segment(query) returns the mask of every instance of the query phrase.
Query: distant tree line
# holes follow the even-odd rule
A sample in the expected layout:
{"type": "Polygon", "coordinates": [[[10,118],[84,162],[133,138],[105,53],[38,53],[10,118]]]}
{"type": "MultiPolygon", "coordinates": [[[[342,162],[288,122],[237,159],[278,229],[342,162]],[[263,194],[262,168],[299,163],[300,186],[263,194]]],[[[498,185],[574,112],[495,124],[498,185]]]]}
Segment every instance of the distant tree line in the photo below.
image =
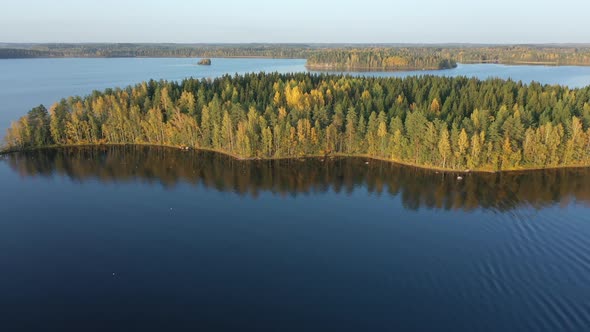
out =
{"type": "Polygon", "coordinates": [[[366,156],[427,167],[460,170],[505,170],[590,165],[590,87],[579,89],[492,79],[486,80],[428,76],[400,78],[353,77],[344,75],[260,73],[222,77],[212,80],[185,79],[181,82],[151,81],[122,89],[109,89],[84,97],[71,97],[54,104],[48,111],[41,105],[11,125],[6,137],[6,146],[11,149],[23,149],[53,145],[94,144],[145,144],[179,146],[222,151],[241,158],[270,158],[341,154],[366,156]]]}
{"type": "Polygon", "coordinates": [[[450,49],[449,52],[452,57],[459,62],[464,63],[488,63],[511,64],[532,64],[555,65],[590,65],[590,47],[575,47],[557,46],[551,47],[547,46],[543,47],[521,46],[505,46],[503,47],[486,47],[450,49]]]}
{"type": "Polygon", "coordinates": [[[25,48],[0,48],[0,58],[43,57],[258,57],[281,58],[306,58],[314,48],[310,46],[270,45],[195,45],[173,44],[40,44],[25,48]]]}
{"type": "Polygon", "coordinates": [[[426,70],[449,69],[457,66],[456,62],[451,58],[450,54],[444,54],[437,49],[421,48],[366,48],[362,49],[337,49],[325,50],[312,53],[307,59],[307,68],[315,70],[369,71],[413,70],[426,70]]]}
{"type": "Polygon", "coordinates": [[[308,59],[308,66],[312,69],[327,70],[398,70],[421,69],[443,69],[455,67],[455,62],[466,63],[540,64],[551,65],[590,65],[590,46],[582,45],[577,46],[559,45],[546,46],[540,45],[478,46],[429,46],[409,45],[405,46],[369,45],[352,46],[333,44],[135,44],[131,43],[113,44],[94,44],[7,44],[0,48],[0,58],[67,57],[256,57],[308,59]]]}
{"type": "Polygon", "coordinates": [[[4,48],[0,48],[0,59],[28,58],[33,58],[52,57],[57,56],[45,51],[36,50],[32,49],[24,49],[4,48]]]}

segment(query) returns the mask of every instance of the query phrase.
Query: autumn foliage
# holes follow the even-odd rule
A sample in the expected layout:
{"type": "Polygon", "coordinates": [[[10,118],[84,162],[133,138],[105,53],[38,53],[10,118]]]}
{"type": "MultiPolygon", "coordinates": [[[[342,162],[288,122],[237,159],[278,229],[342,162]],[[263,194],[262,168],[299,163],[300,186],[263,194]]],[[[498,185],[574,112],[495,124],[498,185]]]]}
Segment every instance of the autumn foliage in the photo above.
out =
{"type": "Polygon", "coordinates": [[[590,88],[577,89],[533,83],[529,85],[496,79],[484,80],[427,76],[402,78],[375,78],[332,75],[261,73],[221,77],[213,80],[187,79],[181,82],[151,81],[122,89],[110,89],[87,96],[63,99],[46,110],[43,106],[36,107],[12,125],[6,137],[7,148],[22,149],[53,145],[106,144],[143,144],[181,146],[221,151],[243,158],[271,158],[334,154],[361,155],[428,167],[463,170],[498,170],[590,165],[590,88]]]}

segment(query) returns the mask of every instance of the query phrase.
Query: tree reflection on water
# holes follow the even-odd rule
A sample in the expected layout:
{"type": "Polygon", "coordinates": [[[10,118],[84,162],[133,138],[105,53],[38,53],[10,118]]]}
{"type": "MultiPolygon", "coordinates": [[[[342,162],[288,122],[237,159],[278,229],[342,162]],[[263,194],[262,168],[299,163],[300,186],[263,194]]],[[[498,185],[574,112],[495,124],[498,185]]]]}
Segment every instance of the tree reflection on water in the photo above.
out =
{"type": "Polygon", "coordinates": [[[181,151],[171,148],[139,146],[105,146],[101,147],[80,147],[48,149],[10,154],[4,157],[14,171],[25,177],[41,177],[64,176],[76,181],[98,180],[102,182],[144,182],[171,187],[183,183],[199,185],[221,191],[256,197],[262,192],[294,197],[301,194],[333,192],[349,194],[362,188],[372,194],[399,196],[405,208],[412,209],[424,208],[454,210],[492,209],[502,211],[525,206],[536,208],[559,204],[565,205],[573,200],[585,202],[590,202],[590,169],[568,169],[486,174],[479,173],[461,174],[462,180],[457,180],[457,174],[437,172],[361,158],[321,158],[274,160],[237,160],[222,154],[200,151],[181,151]]]}

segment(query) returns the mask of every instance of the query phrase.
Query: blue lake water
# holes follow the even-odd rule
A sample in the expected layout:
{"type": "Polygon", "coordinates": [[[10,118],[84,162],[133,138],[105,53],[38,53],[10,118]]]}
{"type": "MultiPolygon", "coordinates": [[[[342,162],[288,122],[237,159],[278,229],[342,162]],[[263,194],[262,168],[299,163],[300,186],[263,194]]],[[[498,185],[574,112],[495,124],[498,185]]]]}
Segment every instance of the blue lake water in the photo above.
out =
{"type": "MultiPolygon", "coordinates": [[[[454,174],[437,173],[361,159],[326,159],[242,162],[217,154],[142,147],[56,149],[0,156],[0,325],[3,331],[143,331],[192,330],[333,331],[588,331],[590,320],[590,169],[582,169],[502,174],[467,174],[460,182],[454,174]]],[[[303,60],[214,59],[211,67],[195,66],[193,59],[35,59],[31,60],[0,60],[0,123],[3,127],[38,103],[50,104],[61,97],[157,78],[176,80],[186,77],[214,77],[226,73],[265,71],[305,71],[303,60]]],[[[590,68],[481,65],[461,65],[456,69],[432,74],[511,78],[518,80],[575,86],[590,85],[590,68]]],[[[367,73],[362,75],[406,75],[410,73],[367,73]]]]}
{"type": "MultiPolygon", "coordinates": [[[[4,131],[13,120],[21,116],[33,107],[43,104],[48,107],[59,99],[73,95],[86,95],[95,90],[101,90],[114,87],[122,87],[151,79],[180,80],[187,77],[212,78],[227,74],[265,71],[286,73],[306,71],[304,59],[212,59],[212,66],[197,66],[198,59],[182,58],[99,58],[95,59],[75,58],[58,59],[16,59],[0,60],[0,98],[3,102],[0,108],[0,130],[4,131]]],[[[354,75],[403,77],[410,75],[439,75],[476,77],[483,78],[496,77],[526,82],[536,81],[545,84],[560,84],[575,87],[590,85],[590,67],[565,66],[561,67],[533,66],[511,66],[491,64],[460,64],[456,69],[437,71],[384,72],[352,73],[354,75]]]]}

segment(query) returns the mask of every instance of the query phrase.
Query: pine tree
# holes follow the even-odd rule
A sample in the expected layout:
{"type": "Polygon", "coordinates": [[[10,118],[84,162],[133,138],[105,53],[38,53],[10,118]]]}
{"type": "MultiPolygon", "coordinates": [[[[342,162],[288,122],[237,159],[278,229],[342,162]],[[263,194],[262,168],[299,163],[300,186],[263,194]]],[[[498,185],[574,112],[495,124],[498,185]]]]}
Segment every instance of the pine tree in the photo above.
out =
{"type": "Polygon", "coordinates": [[[448,131],[446,127],[443,127],[440,134],[440,139],[438,143],[438,151],[442,160],[442,166],[444,169],[447,165],[447,161],[451,155],[451,146],[449,140],[449,135],[448,131]]]}
{"type": "Polygon", "coordinates": [[[458,140],[458,144],[457,142],[458,149],[456,153],[456,157],[459,162],[460,167],[461,166],[465,165],[465,161],[467,149],[469,148],[469,140],[466,132],[465,129],[462,129],[459,135],[458,140]]]}

